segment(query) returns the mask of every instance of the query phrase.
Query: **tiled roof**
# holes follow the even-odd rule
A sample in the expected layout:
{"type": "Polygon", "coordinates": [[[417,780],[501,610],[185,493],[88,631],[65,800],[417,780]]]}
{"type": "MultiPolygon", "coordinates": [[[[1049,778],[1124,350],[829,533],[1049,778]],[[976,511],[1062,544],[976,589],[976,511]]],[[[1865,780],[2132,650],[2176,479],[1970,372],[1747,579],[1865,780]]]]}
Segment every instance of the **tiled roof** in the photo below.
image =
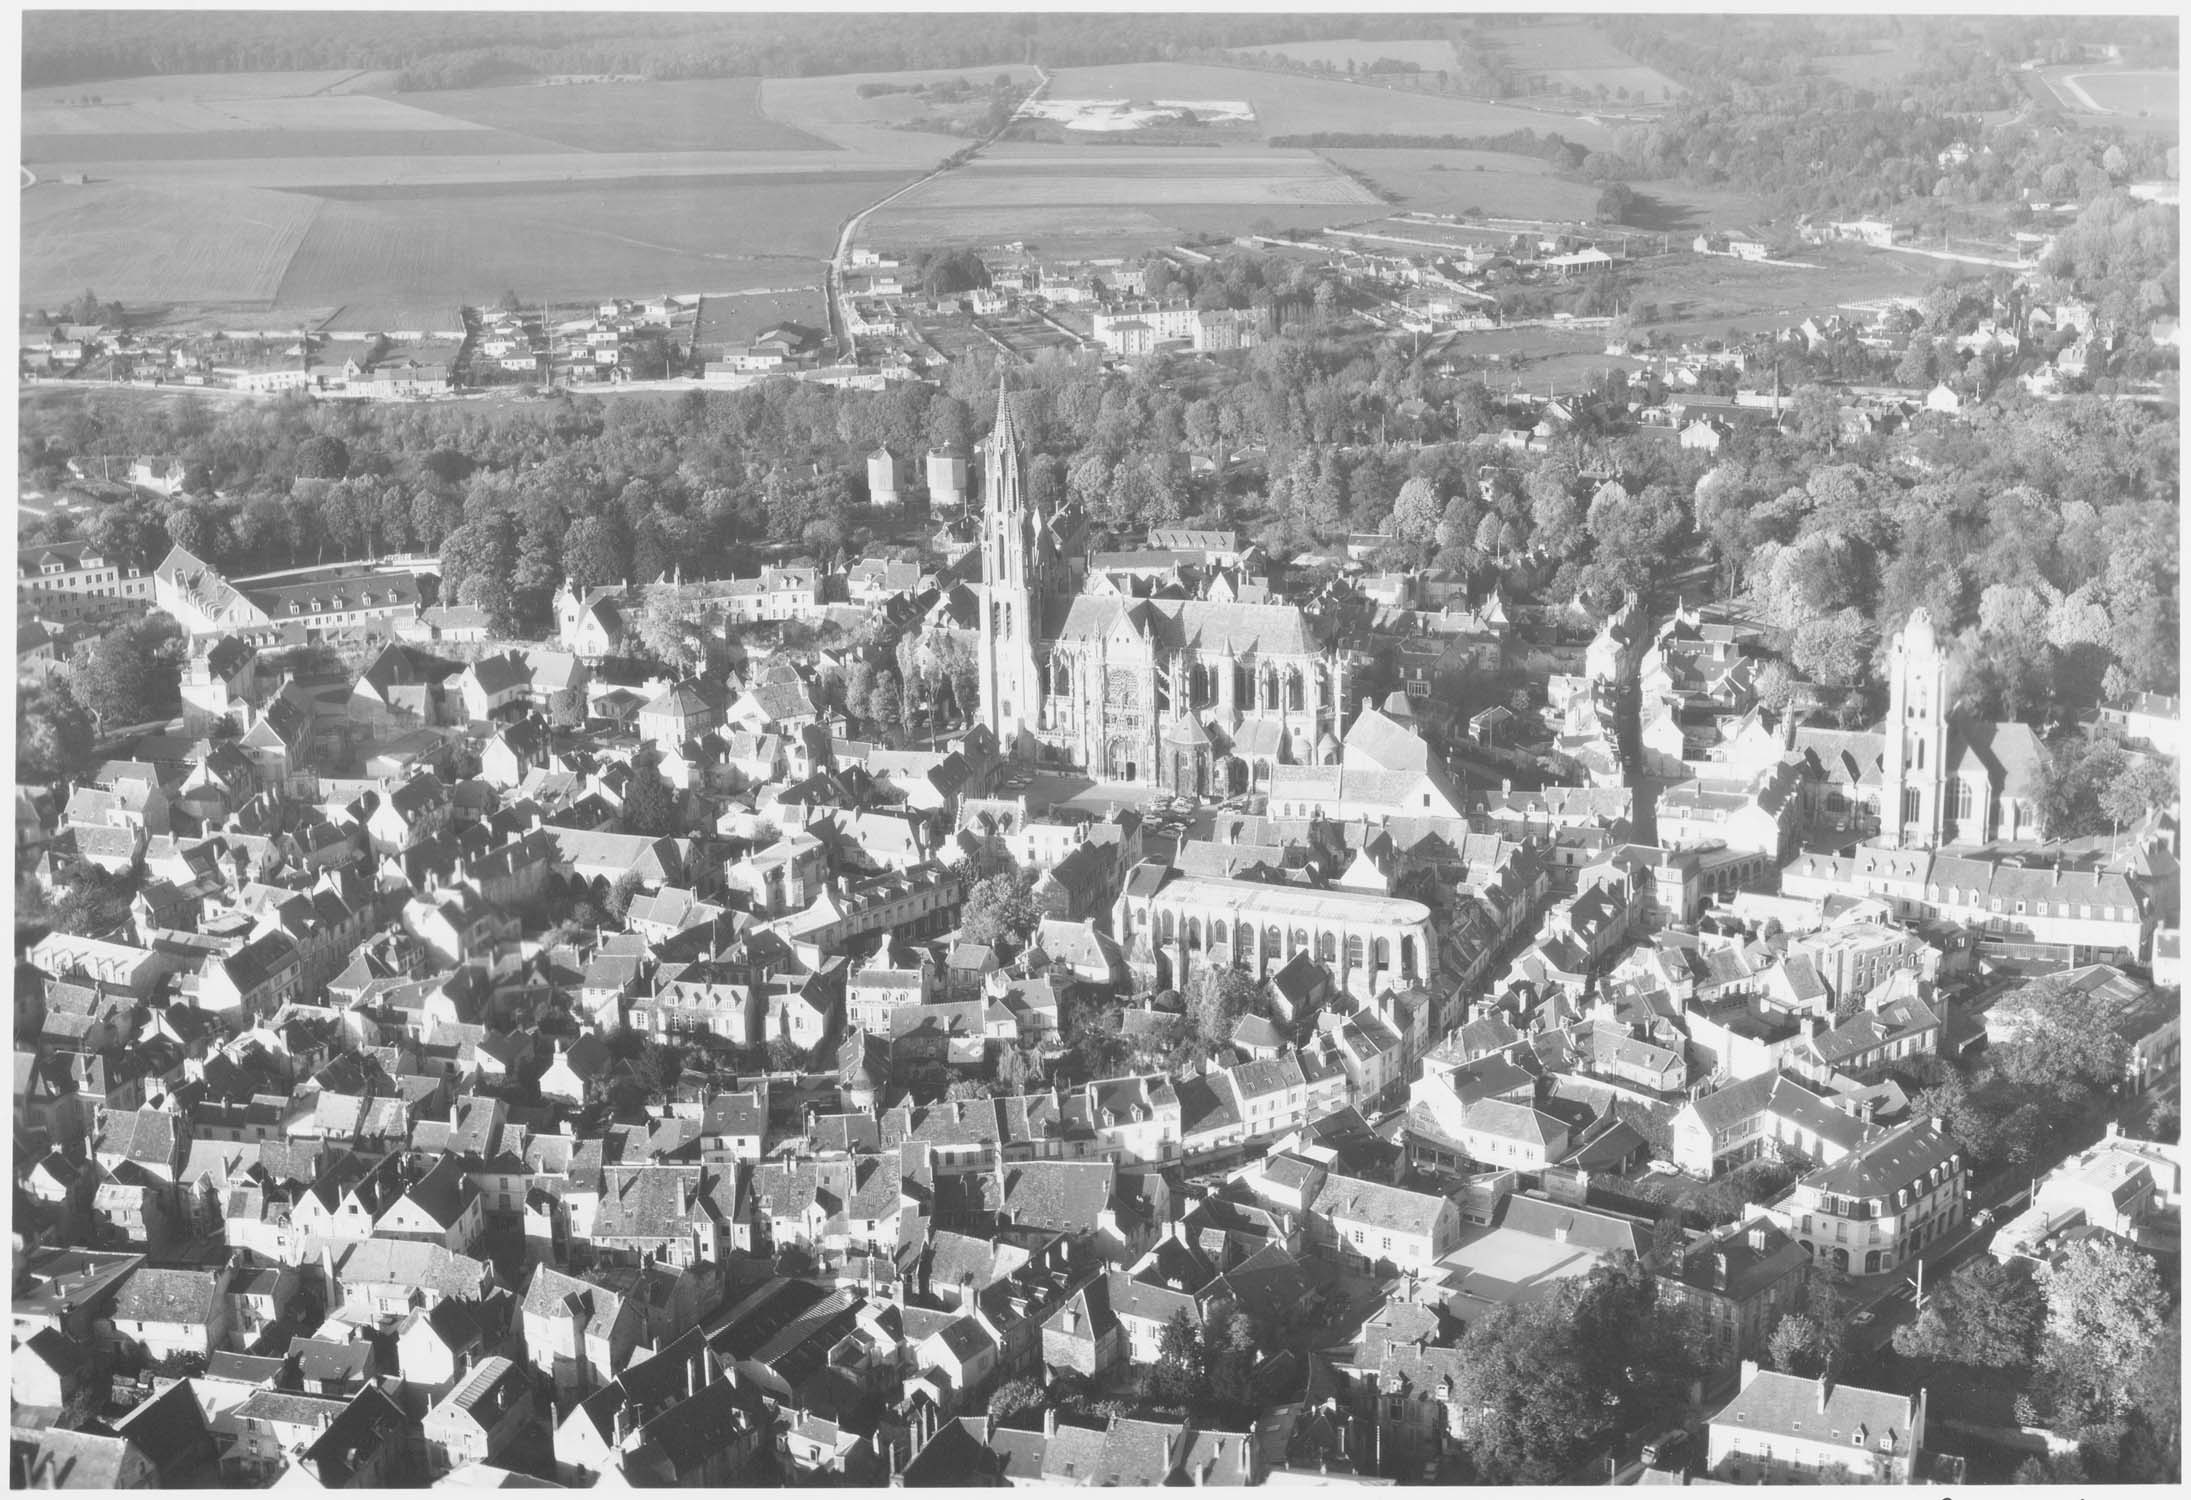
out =
{"type": "Polygon", "coordinates": [[[1874,1454],[1884,1451],[1907,1457],[1912,1436],[1914,1400],[1910,1397],[1769,1371],[1758,1371],[1711,1420],[1714,1427],[1822,1442],[1840,1441],[1853,1445],[1859,1441],[1874,1454]]]}

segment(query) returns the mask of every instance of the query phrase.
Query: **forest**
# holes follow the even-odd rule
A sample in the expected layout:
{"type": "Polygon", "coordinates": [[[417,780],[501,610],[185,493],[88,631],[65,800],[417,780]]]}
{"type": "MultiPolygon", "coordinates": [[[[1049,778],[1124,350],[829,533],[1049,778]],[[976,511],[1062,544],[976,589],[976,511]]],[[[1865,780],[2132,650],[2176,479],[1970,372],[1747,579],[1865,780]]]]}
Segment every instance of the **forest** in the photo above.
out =
{"type": "MultiPolygon", "coordinates": [[[[1921,603],[1957,642],[1960,688],[1974,710],[2035,720],[2129,689],[2176,690],[2178,560],[2153,539],[2177,535],[2179,437],[2165,411],[2097,396],[2040,402],[1948,343],[2001,293],[1975,280],[1942,286],[1914,319],[1906,376],[1955,380],[1978,402],[1958,423],[1923,424],[1896,445],[1845,430],[1829,380],[1875,375],[1876,356],[1845,335],[1816,349],[1763,336],[1744,347],[1752,384],[1778,377],[1793,395],[1785,422],[1739,432],[1711,458],[1638,431],[1634,410],[1666,399],[1653,381],[1606,377],[1540,453],[1494,441],[1535,415],[1506,410],[1488,383],[1414,362],[1403,349],[1300,330],[1191,385],[1156,360],[1125,374],[1052,358],[1014,372],[1011,398],[1034,450],[1028,482],[1041,503],[1082,505],[1101,541],[1169,522],[1247,527],[1281,550],[1307,551],[1360,531],[1391,534],[1394,564],[1441,566],[1559,600],[1652,588],[1700,557],[1715,563],[1729,592],[1749,591],[1780,631],[1795,672],[1835,689],[1871,684],[1880,643],[1921,603]]],[[[994,421],[996,370],[968,360],[935,387],[909,382],[868,394],[779,379],[736,393],[602,400],[579,396],[514,407],[159,404],[97,397],[25,409],[19,459],[34,483],[58,484],[74,456],[174,454],[184,459],[189,489],[173,502],[140,495],[33,526],[27,542],[83,530],[107,554],[147,567],[175,543],[232,573],[407,550],[440,553],[446,594],[488,609],[505,630],[544,630],[552,594],[567,575],[589,583],[750,573],[764,555],[840,562],[858,543],[866,452],[970,444],[994,421]]]]}
{"type": "Polygon", "coordinates": [[[23,18],[23,85],[28,88],[147,74],[374,68],[401,70],[404,89],[452,88],[543,74],[625,73],[660,80],[948,68],[1038,60],[1053,67],[1131,62],[1236,46],[1335,38],[1421,35],[1421,17],[1369,15],[1149,14],[752,13],[725,15],[598,11],[450,11],[400,12],[170,12],[28,11],[23,18]]]}

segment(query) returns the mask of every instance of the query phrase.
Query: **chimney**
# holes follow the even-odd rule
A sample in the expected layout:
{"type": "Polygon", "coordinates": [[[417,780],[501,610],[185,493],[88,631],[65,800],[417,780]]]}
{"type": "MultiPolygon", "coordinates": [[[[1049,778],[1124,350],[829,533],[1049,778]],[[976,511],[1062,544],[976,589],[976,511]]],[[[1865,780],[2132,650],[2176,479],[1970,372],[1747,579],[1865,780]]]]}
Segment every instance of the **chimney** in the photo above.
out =
{"type": "Polygon", "coordinates": [[[687,1394],[688,1398],[696,1397],[702,1387],[706,1384],[704,1352],[695,1352],[688,1369],[687,1394]]]}
{"type": "Polygon", "coordinates": [[[1750,1250],[1755,1254],[1762,1255],[1766,1252],[1768,1233],[1767,1226],[1762,1221],[1751,1224],[1747,1237],[1750,1250]]]}
{"type": "Polygon", "coordinates": [[[1746,1359],[1741,1362],[1740,1376],[1741,1382],[1741,1388],[1746,1388],[1755,1380],[1761,1368],[1755,1359],[1746,1359]]]}
{"type": "Polygon", "coordinates": [[[1825,1413],[1829,1404],[1831,1389],[1831,1384],[1829,1378],[1822,1374],[1816,1380],[1817,1394],[1817,1411],[1821,1414],[1825,1413]]]}
{"type": "Polygon", "coordinates": [[[1054,1403],[1045,1404],[1043,1419],[1043,1430],[1046,1437],[1054,1437],[1057,1429],[1057,1411],[1054,1403]]]}
{"type": "Polygon", "coordinates": [[[1728,1277],[1728,1258],[1724,1251],[1714,1251],[1712,1255],[1711,1272],[1712,1284],[1715,1290],[1726,1290],[1728,1277]]]}
{"type": "Polygon", "coordinates": [[[613,1419],[613,1446],[619,1450],[623,1449],[629,1435],[629,1403],[620,1400],[615,1409],[613,1419]]]}

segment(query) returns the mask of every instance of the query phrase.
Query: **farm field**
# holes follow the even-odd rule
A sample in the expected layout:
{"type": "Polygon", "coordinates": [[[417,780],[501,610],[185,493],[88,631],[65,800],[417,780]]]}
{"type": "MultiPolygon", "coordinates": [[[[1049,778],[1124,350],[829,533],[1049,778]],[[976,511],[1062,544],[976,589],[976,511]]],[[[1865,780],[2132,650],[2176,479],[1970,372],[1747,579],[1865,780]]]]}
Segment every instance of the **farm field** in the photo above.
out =
{"type": "Polygon", "coordinates": [[[1408,63],[1425,72],[1451,68],[1455,61],[1451,44],[1442,40],[1387,40],[1339,39],[1230,48],[1231,53],[1248,58],[1263,53],[1310,64],[1325,63],[1344,72],[1350,63],[1361,69],[1384,59],[1408,63]]]}
{"type": "MultiPolygon", "coordinates": [[[[241,131],[389,131],[427,133],[488,128],[381,97],[345,93],[265,94],[248,92],[229,98],[217,90],[218,79],[207,82],[215,91],[200,96],[166,95],[112,99],[102,93],[98,104],[67,104],[65,95],[42,102],[27,97],[22,115],[25,139],[49,135],[93,137],[138,134],[181,135],[223,134],[241,131]]],[[[300,88],[328,76],[339,79],[363,75],[278,75],[301,78],[300,88]]],[[[238,75],[246,88],[256,75],[238,75]]]]}
{"type": "Polygon", "coordinates": [[[761,80],[745,78],[630,84],[528,85],[400,95],[403,104],[480,126],[548,140],[574,150],[615,152],[836,150],[835,144],[767,117],[761,109],[761,80]]]}
{"type": "Polygon", "coordinates": [[[1220,204],[1302,204],[1375,205],[1375,196],[1308,153],[1262,153],[1252,156],[1194,154],[1161,162],[1119,161],[1096,157],[983,160],[919,185],[898,202],[917,208],[984,207],[1008,205],[1061,206],[1220,204]]]}
{"type": "Polygon", "coordinates": [[[260,159],[276,148],[289,159],[328,159],[380,156],[399,150],[403,155],[480,158],[494,154],[565,153],[558,143],[482,128],[464,128],[445,130],[294,130],[277,133],[267,130],[198,131],[185,133],[52,134],[23,138],[21,159],[35,168],[50,166],[85,169],[118,163],[189,162],[260,159]]]}
{"type": "Polygon", "coordinates": [[[29,305],[79,296],[88,284],[103,297],[129,302],[209,301],[265,302],[274,296],[291,257],[305,240],[320,206],[314,199],[241,188],[168,189],[136,184],[102,183],[78,188],[38,186],[21,193],[19,296],[29,305]]]}
{"type": "Polygon", "coordinates": [[[1575,220],[1587,219],[1599,193],[1593,185],[1561,178],[1541,159],[1504,153],[1398,149],[1332,148],[1318,153],[1339,166],[1359,173],[1396,197],[1398,207],[1440,213],[1476,212],[1488,216],[1575,220]]]}
{"type": "Polygon", "coordinates": [[[657,183],[525,191],[516,184],[498,184],[472,212],[445,192],[329,197],[278,287],[280,304],[478,302],[512,288],[528,300],[584,297],[608,291],[736,292],[817,283],[841,221],[887,190],[897,177],[847,173],[812,176],[792,183],[742,179],[711,184],[657,183]]]}
{"type": "Polygon", "coordinates": [[[984,85],[1004,73],[1019,88],[1031,88],[1038,76],[1031,66],[1014,65],[990,69],[960,69],[833,75],[807,78],[769,78],[760,87],[759,108],[768,118],[874,159],[931,165],[961,147],[965,142],[947,135],[898,129],[901,123],[936,111],[932,102],[907,92],[860,97],[861,84],[904,87],[959,78],[984,85]]]}
{"type": "Polygon", "coordinates": [[[1246,99],[1266,137],[1325,132],[1365,132],[1411,134],[1493,134],[1527,127],[1541,134],[1556,132],[1587,147],[1610,145],[1610,130],[1575,116],[1521,109],[1397,89],[1217,65],[1158,63],[1056,70],[1049,95],[1060,98],[1196,99],[1246,99]]]}
{"type": "Polygon", "coordinates": [[[1552,24],[1508,27],[1485,30],[1482,37],[1500,46],[1502,58],[1509,66],[1544,76],[1554,87],[1590,92],[1601,86],[1610,92],[1625,88],[1634,98],[1656,102],[1673,98],[1684,91],[1664,74],[1636,62],[1587,22],[1561,22],[1552,24]]]}
{"type": "Polygon", "coordinates": [[[1383,209],[1373,195],[1311,154],[1266,151],[1215,153],[1125,147],[1079,155],[1020,145],[923,184],[863,220],[858,243],[879,248],[989,244],[1016,240],[1083,253],[1144,248],[1200,233],[1236,235],[1263,228],[1309,228],[1376,217],[1383,209]]]}

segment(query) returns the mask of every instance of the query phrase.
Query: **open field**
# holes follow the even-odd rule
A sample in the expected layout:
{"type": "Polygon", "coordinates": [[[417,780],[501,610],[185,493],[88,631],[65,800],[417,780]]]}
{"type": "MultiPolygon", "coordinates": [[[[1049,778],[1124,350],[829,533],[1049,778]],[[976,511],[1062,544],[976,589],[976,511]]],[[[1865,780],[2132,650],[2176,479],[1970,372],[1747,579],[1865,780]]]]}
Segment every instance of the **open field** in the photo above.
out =
{"type": "Polygon", "coordinates": [[[1154,63],[1056,70],[1049,94],[1059,98],[1195,99],[1246,99],[1266,137],[1323,132],[1479,135],[1528,128],[1542,134],[1554,132],[1589,147],[1610,145],[1611,131],[1578,117],[1518,109],[1403,90],[1257,70],[1198,64],[1154,63]]]}
{"type": "Polygon", "coordinates": [[[280,156],[202,160],[108,161],[89,175],[101,181],[140,181],[178,187],[250,186],[312,193],[380,187],[410,188],[505,184],[610,186],[641,179],[785,176],[807,177],[822,173],[863,177],[885,169],[902,182],[909,173],[899,164],[837,151],[594,153],[528,151],[501,156],[479,155],[440,156],[397,154],[317,158],[280,156]]]}
{"type": "Polygon", "coordinates": [[[514,184],[498,185],[471,210],[450,194],[433,192],[328,198],[278,289],[281,304],[444,301],[477,303],[512,288],[525,298],[576,298],[611,291],[730,292],[816,283],[842,220],[887,190],[895,175],[845,173],[811,176],[791,182],[720,178],[712,189],[682,183],[525,190],[514,184]]]}
{"type": "Polygon", "coordinates": [[[463,127],[458,128],[440,131],[406,130],[398,133],[373,130],[203,131],[183,133],[59,134],[25,137],[22,146],[23,160],[34,165],[86,169],[94,178],[108,175],[99,169],[113,164],[264,159],[272,150],[296,160],[381,156],[398,151],[409,156],[482,158],[494,154],[522,155],[565,152],[560,144],[494,130],[463,127]]]}
{"type": "Polygon", "coordinates": [[[929,247],[974,246],[1021,242],[1045,253],[1071,255],[1130,254],[1197,235],[1239,236],[1255,232],[1259,226],[1280,229],[1313,229],[1356,220],[1373,211],[1321,205],[1222,205],[1184,204],[1150,207],[1055,206],[1032,210],[1001,206],[984,208],[906,209],[902,200],[865,220],[857,242],[860,246],[911,251],[929,247]]]}
{"type": "MultiPolygon", "coordinates": [[[[88,106],[26,100],[23,112],[24,136],[195,135],[258,131],[384,131],[426,133],[489,128],[387,98],[359,94],[247,95],[231,98],[215,94],[199,97],[157,97],[117,100],[88,106]]],[[[300,75],[308,81],[326,75],[300,75]]]]}
{"type": "Polygon", "coordinates": [[[1587,92],[1601,86],[1610,91],[1625,88],[1634,97],[1658,102],[1681,94],[1680,86],[1657,70],[1641,65],[1611,43],[1596,27],[1586,22],[1560,22],[1551,24],[1507,27],[1484,31],[1483,36],[1501,47],[1503,60],[1512,67],[1543,76],[1555,86],[1587,92]]]}
{"type": "Polygon", "coordinates": [[[1260,153],[1250,156],[1194,154],[1156,162],[1087,157],[982,159],[916,187],[898,202],[912,209],[1120,205],[1287,204],[1375,205],[1374,196],[1309,153],[1260,153]]]}
{"type": "Polygon", "coordinates": [[[263,302],[273,296],[292,255],[306,239],[320,205],[310,198],[238,188],[187,191],[108,182],[77,188],[39,185],[21,194],[20,297],[31,304],[79,296],[88,284],[104,297],[126,302],[187,300],[263,302]]]}
{"type": "Polygon", "coordinates": [[[2110,113],[2170,120],[2177,120],[2180,109],[2180,75],[2174,71],[2099,71],[2074,74],[2069,80],[2100,108],[2110,113]]]}
{"type": "Polygon", "coordinates": [[[576,150],[613,152],[835,150],[835,144],[765,116],[761,108],[761,80],[747,78],[630,84],[530,85],[400,95],[403,103],[485,127],[542,138],[576,150]]]}
{"type": "Polygon", "coordinates": [[[1126,99],[1103,100],[1048,98],[1025,103],[1015,118],[1051,121],[1070,131],[1121,133],[1136,131],[1148,126],[1181,123],[1188,120],[1209,125],[1252,126],[1253,108],[1243,100],[1155,100],[1140,104],[1126,99]]]}
{"type": "Polygon", "coordinates": [[[1562,179],[1541,159],[1501,153],[1425,150],[1332,148],[1318,153],[1336,164],[1361,173],[1397,198],[1400,207],[1439,213],[1478,213],[1489,216],[1576,220],[1588,218],[1599,192],[1590,184],[1562,179]]]}
{"type": "Polygon", "coordinates": [[[1854,87],[1870,89],[1881,89],[1894,85],[1916,68],[1919,59],[1914,48],[1882,42],[1868,52],[1827,55],[1816,60],[1829,76],[1854,87]]]}
{"type": "Polygon", "coordinates": [[[749,341],[764,328],[789,320],[815,327],[827,326],[827,307],[819,276],[812,285],[725,296],[708,296],[702,300],[696,341],[703,350],[718,351],[726,343],[749,341]]]}
{"type": "Polygon", "coordinates": [[[1865,300],[1921,293],[1935,283],[1943,265],[1889,252],[1844,245],[1804,247],[1801,258],[1818,266],[1817,270],[1741,262],[1728,257],[1673,256],[1640,264],[1630,272],[1634,301],[1655,303],[1659,316],[1654,326],[1681,336],[1716,336],[1731,324],[1745,328],[1784,327],[1810,313],[1865,300]]]}
{"type": "Polygon", "coordinates": [[[1451,45],[1443,40],[1387,40],[1337,39],[1230,48],[1231,53],[1248,58],[1256,54],[1270,54],[1309,64],[1326,63],[1344,72],[1350,63],[1363,69],[1378,61],[1387,59],[1407,63],[1425,72],[1451,68],[1455,62],[1451,45]]]}
{"type": "Polygon", "coordinates": [[[1031,88],[1038,76],[1032,67],[1017,65],[988,69],[963,69],[834,75],[808,78],[770,78],[761,84],[759,110],[770,119],[877,160],[931,165],[966,144],[953,136],[894,128],[904,122],[937,112],[933,102],[909,93],[890,93],[861,98],[858,91],[862,84],[907,86],[959,79],[986,84],[1002,73],[1009,76],[1017,88],[1031,88]]]}

